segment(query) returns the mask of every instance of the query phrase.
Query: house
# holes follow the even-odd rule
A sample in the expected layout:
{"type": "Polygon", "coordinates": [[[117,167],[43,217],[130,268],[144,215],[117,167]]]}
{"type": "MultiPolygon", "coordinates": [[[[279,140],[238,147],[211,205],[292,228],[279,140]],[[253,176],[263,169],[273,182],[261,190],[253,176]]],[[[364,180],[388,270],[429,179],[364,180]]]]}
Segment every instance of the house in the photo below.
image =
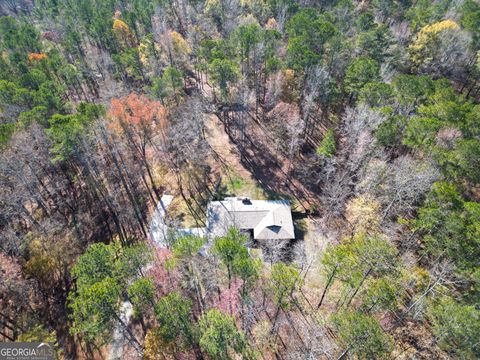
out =
{"type": "Polygon", "coordinates": [[[289,240],[295,238],[294,227],[291,212],[290,204],[288,200],[253,200],[246,198],[239,198],[232,197],[226,198],[222,201],[213,201],[208,204],[207,211],[207,227],[206,232],[211,239],[220,236],[224,236],[230,227],[235,227],[244,232],[248,232],[253,239],[258,241],[267,240],[289,240]]]}

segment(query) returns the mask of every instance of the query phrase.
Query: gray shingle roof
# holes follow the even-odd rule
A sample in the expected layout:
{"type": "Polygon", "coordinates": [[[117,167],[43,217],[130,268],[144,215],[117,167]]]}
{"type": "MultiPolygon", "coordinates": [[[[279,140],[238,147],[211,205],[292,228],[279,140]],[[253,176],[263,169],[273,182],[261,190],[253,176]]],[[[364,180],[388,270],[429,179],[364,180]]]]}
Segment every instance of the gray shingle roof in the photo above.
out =
{"type": "Polygon", "coordinates": [[[207,232],[210,237],[224,236],[230,227],[236,227],[240,229],[252,229],[255,239],[259,240],[276,239],[294,239],[295,237],[290,205],[289,200],[245,200],[241,198],[227,198],[222,201],[214,201],[209,203],[207,210],[207,232]]]}

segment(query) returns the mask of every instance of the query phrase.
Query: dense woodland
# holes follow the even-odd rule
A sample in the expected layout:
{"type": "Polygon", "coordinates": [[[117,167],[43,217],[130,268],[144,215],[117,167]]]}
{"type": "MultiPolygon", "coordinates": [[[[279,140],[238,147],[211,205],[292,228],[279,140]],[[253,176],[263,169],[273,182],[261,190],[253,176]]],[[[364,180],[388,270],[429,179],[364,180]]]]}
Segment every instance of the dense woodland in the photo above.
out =
{"type": "Polygon", "coordinates": [[[480,3],[476,0],[23,0],[3,0],[0,9],[0,341],[54,341],[59,359],[124,359],[480,359],[480,3]],[[206,203],[229,195],[291,200],[299,239],[289,243],[267,243],[253,250],[244,235],[234,228],[204,251],[206,238],[169,234],[169,249],[160,248],[150,240],[149,220],[162,194],[174,194],[176,201],[167,219],[171,228],[205,225],[206,203]]]}

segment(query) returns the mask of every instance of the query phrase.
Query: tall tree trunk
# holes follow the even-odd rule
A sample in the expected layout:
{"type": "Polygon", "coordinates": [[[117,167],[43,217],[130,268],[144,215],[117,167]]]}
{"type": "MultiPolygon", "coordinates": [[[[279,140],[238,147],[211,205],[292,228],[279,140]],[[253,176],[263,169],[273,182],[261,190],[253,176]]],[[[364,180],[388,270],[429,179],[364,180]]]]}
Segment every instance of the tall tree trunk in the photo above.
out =
{"type": "Polygon", "coordinates": [[[318,304],[316,309],[318,310],[321,306],[323,302],[326,295],[327,291],[333,280],[337,270],[338,266],[337,264],[334,268],[327,281],[327,283],[324,289],[320,300],[318,304]]]}
{"type": "Polygon", "coordinates": [[[369,268],[369,269],[364,275],[360,283],[349,300],[347,304],[347,307],[349,307],[352,301],[362,286],[367,277],[369,276],[373,269],[374,268],[369,268]]]}

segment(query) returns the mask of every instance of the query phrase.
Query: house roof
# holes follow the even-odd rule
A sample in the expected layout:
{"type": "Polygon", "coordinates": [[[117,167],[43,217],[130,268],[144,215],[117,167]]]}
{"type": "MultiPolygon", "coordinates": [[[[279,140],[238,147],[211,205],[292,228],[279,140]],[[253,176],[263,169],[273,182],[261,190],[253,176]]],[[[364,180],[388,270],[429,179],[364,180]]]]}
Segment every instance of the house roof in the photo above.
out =
{"type": "Polygon", "coordinates": [[[230,227],[236,227],[240,229],[252,229],[254,238],[258,240],[275,239],[294,239],[295,237],[290,205],[289,200],[253,200],[242,198],[227,198],[222,201],[214,201],[209,203],[207,211],[207,231],[209,235],[213,237],[224,236],[230,227]]]}

